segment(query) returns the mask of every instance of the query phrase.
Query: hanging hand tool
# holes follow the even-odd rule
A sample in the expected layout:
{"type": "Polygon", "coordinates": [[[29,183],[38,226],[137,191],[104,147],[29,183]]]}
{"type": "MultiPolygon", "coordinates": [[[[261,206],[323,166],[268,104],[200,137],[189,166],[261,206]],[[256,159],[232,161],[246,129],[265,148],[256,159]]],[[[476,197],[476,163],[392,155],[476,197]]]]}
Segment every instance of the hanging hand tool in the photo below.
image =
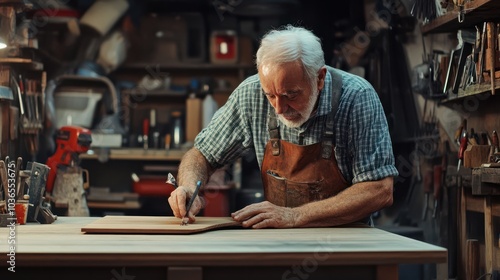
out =
{"type": "Polygon", "coordinates": [[[417,182],[420,182],[422,179],[421,171],[420,166],[420,159],[419,142],[417,141],[415,145],[415,154],[414,158],[415,172],[415,177],[417,182]]]}
{"type": "Polygon", "coordinates": [[[433,211],[432,218],[436,218],[436,214],[440,203],[441,198],[442,180],[442,175],[443,171],[442,169],[442,165],[437,165],[433,167],[433,172],[434,176],[433,179],[434,191],[433,196],[434,194],[434,206],[433,211]]]}
{"type": "Polygon", "coordinates": [[[499,138],[497,133],[495,129],[492,133],[492,145],[494,149],[494,153],[500,152],[499,151],[499,138]]]}
{"type": "Polygon", "coordinates": [[[432,190],[433,178],[433,169],[428,169],[430,170],[426,170],[423,181],[423,189],[425,196],[424,201],[424,205],[422,215],[422,221],[426,220],[426,218],[428,210],[429,195],[432,190]]]}
{"type": "Polygon", "coordinates": [[[469,141],[471,145],[479,145],[480,139],[479,141],[479,137],[475,132],[474,128],[471,128],[470,130],[469,141]]]}
{"type": "Polygon", "coordinates": [[[15,175],[16,193],[16,200],[23,199],[24,193],[24,187],[21,183],[20,177],[20,173],[22,162],[22,157],[18,157],[17,160],[15,168],[15,175]]]}
{"type": "Polygon", "coordinates": [[[460,142],[462,134],[464,130],[467,130],[467,120],[465,119],[464,118],[461,124],[457,129],[455,132],[454,140],[456,141],[457,145],[461,146],[460,145],[460,142]]]}
{"type": "Polygon", "coordinates": [[[489,62],[489,68],[487,63],[487,70],[489,69],[490,78],[491,88],[491,94],[494,95],[495,93],[495,43],[496,39],[495,32],[495,23],[491,22],[487,22],[487,29],[486,31],[488,43],[487,42],[488,47],[486,50],[486,60],[488,64],[489,62]]]}
{"type": "Polygon", "coordinates": [[[457,174],[459,171],[463,160],[465,149],[466,151],[468,140],[467,131],[468,130],[464,129],[460,140],[460,145],[458,153],[458,157],[457,174]]]}
{"type": "Polygon", "coordinates": [[[480,49],[478,55],[478,60],[476,72],[477,78],[477,82],[481,84],[484,80],[483,74],[484,62],[484,55],[486,48],[486,36],[487,24],[485,21],[483,24],[483,29],[481,34],[481,38],[480,49]]]}
{"type": "Polygon", "coordinates": [[[499,153],[499,139],[496,131],[495,129],[492,133],[491,141],[490,146],[491,144],[490,149],[488,157],[489,158],[489,162],[494,163],[495,163],[497,158],[495,155],[499,153]]]}
{"type": "Polygon", "coordinates": [[[143,121],[143,147],[144,149],[148,149],[149,147],[149,139],[148,139],[150,123],[149,125],[149,119],[145,118],[143,121]]]}

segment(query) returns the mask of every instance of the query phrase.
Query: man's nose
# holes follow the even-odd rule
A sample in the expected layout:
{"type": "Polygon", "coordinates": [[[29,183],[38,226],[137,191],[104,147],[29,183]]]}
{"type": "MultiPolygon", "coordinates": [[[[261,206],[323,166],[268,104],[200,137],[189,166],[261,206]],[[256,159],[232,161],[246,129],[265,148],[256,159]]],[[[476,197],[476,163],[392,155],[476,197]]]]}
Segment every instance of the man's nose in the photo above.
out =
{"type": "Polygon", "coordinates": [[[287,102],[285,97],[277,96],[276,97],[275,101],[276,99],[275,108],[276,114],[282,114],[286,112],[288,108],[287,102]]]}

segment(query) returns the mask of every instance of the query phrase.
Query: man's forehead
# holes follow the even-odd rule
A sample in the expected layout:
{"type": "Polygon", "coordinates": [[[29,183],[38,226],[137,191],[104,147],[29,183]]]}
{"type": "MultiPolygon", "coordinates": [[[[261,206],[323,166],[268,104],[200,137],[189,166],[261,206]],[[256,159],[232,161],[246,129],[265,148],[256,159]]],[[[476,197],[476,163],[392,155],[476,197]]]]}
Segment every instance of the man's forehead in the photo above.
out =
{"type": "Polygon", "coordinates": [[[259,70],[258,68],[259,72],[260,73],[264,75],[268,75],[276,73],[282,71],[286,72],[291,71],[297,72],[297,71],[301,73],[303,72],[302,64],[298,61],[284,62],[274,62],[270,61],[272,62],[267,62],[260,65],[259,70]]]}

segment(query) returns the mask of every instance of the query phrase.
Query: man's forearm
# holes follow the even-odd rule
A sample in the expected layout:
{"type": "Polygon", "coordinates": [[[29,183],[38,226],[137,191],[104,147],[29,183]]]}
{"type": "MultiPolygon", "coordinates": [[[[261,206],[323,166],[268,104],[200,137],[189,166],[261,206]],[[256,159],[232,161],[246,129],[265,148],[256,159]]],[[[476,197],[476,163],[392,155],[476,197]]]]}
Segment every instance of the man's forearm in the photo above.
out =
{"type": "Polygon", "coordinates": [[[393,178],[389,177],[379,181],[358,183],[350,187],[333,197],[320,201],[314,202],[295,208],[297,214],[296,227],[325,226],[333,226],[356,222],[366,217],[372,213],[392,204],[393,193],[393,178]]]}
{"type": "Polygon", "coordinates": [[[213,172],[212,168],[200,151],[195,148],[192,148],[184,155],[179,166],[178,175],[178,180],[180,186],[188,187],[194,191],[197,181],[201,181],[204,185],[207,182],[213,172]]]}

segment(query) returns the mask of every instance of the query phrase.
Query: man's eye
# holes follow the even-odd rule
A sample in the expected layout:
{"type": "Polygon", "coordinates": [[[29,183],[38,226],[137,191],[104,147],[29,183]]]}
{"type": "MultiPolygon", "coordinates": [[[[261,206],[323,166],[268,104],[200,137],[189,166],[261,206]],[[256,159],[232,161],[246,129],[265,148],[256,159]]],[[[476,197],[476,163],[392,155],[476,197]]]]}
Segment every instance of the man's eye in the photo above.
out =
{"type": "Polygon", "coordinates": [[[298,96],[299,92],[291,92],[287,94],[288,99],[294,99],[298,96]]]}
{"type": "Polygon", "coordinates": [[[274,99],[276,96],[272,94],[264,93],[265,94],[267,98],[272,99],[274,99]]]}

